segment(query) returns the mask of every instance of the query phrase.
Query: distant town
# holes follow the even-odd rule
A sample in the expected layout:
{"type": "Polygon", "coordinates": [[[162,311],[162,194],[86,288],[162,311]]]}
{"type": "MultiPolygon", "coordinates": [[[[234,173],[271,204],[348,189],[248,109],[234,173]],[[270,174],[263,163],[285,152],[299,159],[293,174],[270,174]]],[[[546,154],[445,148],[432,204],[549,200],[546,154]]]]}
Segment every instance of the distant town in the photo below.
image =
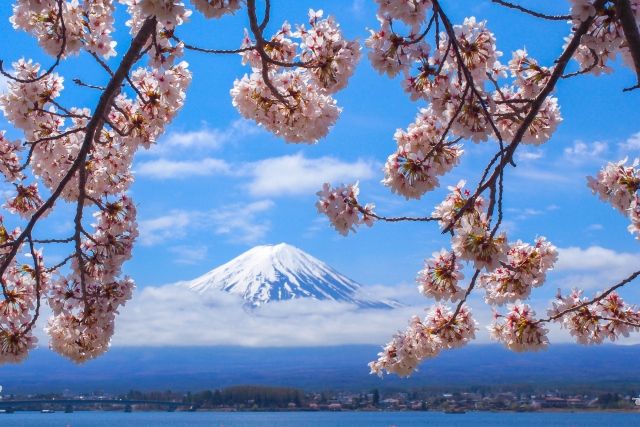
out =
{"type": "Polygon", "coordinates": [[[423,390],[417,391],[381,391],[377,389],[358,392],[307,392],[291,388],[256,386],[238,386],[223,389],[194,392],[153,391],[149,392],[133,391],[123,394],[92,393],[76,394],[68,392],[48,394],[18,395],[6,394],[0,397],[0,413],[10,413],[18,411],[64,412],[85,411],[313,411],[440,411],[450,413],[460,413],[470,411],[594,411],[609,410],[640,411],[638,394],[632,391],[621,393],[581,393],[552,390],[533,394],[519,391],[464,391],[440,392],[423,390]]]}

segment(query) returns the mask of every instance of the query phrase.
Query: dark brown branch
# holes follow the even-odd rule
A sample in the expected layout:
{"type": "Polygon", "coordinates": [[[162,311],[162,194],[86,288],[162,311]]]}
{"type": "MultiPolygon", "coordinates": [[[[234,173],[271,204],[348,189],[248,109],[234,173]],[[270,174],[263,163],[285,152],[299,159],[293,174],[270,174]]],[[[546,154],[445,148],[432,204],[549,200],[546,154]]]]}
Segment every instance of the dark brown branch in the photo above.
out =
{"type": "Polygon", "coordinates": [[[617,17],[622,27],[635,68],[637,79],[637,85],[640,86],[640,34],[634,13],[629,0],[616,0],[616,5],[617,17]]]}
{"type": "Polygon", "coordinates": [[[588,301],[582,303],[575,306],[562,311],[545,319],[541,319],[537,322],[542,323],[547,323],[561,318],[569,313],[574,312],[598,302],[605,298],[609,295],[614,291],[622,287],[636,279],[640,274],[640,270],[633,273],[622,281],[611,287],[601,294],[588,301]]]}
{"type": "Polygon", "coordinates": [[[30,234],[28,238],[30,253],[32,257],[33,261],[34,268],[35,280],[36,305],[34,315],[32,319],[26,326],[23,333],[27,333],[33,328],[39,317],[41,304],[42,276],[41,278],[40,264],[38,261],[36,252],[34,247],[34,243],[30,234]]]}
{"type": "Polygon", "coordinates": [[[462,72],[458,74],[463,74],[470,87],[473,94],[477,99],[481,106],[484,115],[498,141],[502,141],[502,137],[500,132],[494,122],[491,114],[487,106],[486,101],[476,86],[474,79],[470,71],[464,62],[459,44],[456,37],[455,31],[451,22],[441,7],[438,0],[433,0],[433,7],[442,20],[449,38],[450,43],[452,44],[459,68],[461,68],[462,72]]]}
{"type": "Polygon", "coordinates": [[[102,86],[100,86],[89,84],[84,82],[80,79],[78,78],[74,78],[73,81],[76,85],[93,89],[97,89],[98,90],[103,91],[106,89],[102,86]]]}
{"type": "Polygon", "coordinates": [[[508,8],[514,9],[533,16],[544,19],[548,20],[563,21],[567,21],[571,19],[571,15],[552,15],[546,14],[532,10],[516,4],[502,0],[492,0],[492,2],[499,4],[508,8]]]}
{"type": "Polygon", "coordinates": [[[68,237],[70,238],[60,239],[32,239],[30,240],[34,243],[44,244],[57,243],[69,243],[73,241],[73,237],[68,237]]]}
{"type": "Polygon", "coordinates": [[[93,52],[89,52],[91,55],[102,68],[112,77],[114,76],[114,73],[105,61],[101,58],[95,53],[93,52]]]}
{"type": "MultiPolygon", "coordinates": [[[[123,58],[117,70],[114,74],[100,98],[91,119],[86,126],[86,133],[81,147],[75,160],[52,194],[32,216],[21,233],[15,240],[10,250],[4,257],[0,266],[0,278],[3,275],[16,255],[20,247],[31,233],[35,225],[46,212],[53,206],[75,174],[80,168],[84,168],[86,157],[91,147],[95,137],[101,130],[104,123],[103,117],[107,114],[113,102],[114,98],[120,91],[123,82],[155,27],[156,21],[154,16],[146,19],[123,58]]],[[[6,285],[2,283],[3,291],[6,296],[6,285]]]]}
{"type": "Polygon", "coordinates": [[[73,253],[69,255],[63,260],[57,264],[51,267],[46,269],[46,272],[49,273],[53,272],[57,270],[67,264],[69,260],[70,260],[76,256],[75,253],[73,253]]]}
{"type": "Polygon", "coordinates": [[[237,54],[257,49],[253,46],[236,49],[216,49],[202,48],[185,42],[181,39],[174,35],[171,38],[176,41],[183,44],[185,49],[199,52],[203,53],[216,54],[237,54]]]}
{"type": "Polygon", "coordinates": [[[265,11],[263,19],[259,26],[260,31],[263,32],[265,29],[269,21],[270,17],[270,8],[271,10],[270,0],[265,0],[265,11]]]}
{"type": "MultiPolygon", "coordinates": [[[[510,145],[504,150],[504,154],[501,158],[490,177],[485,181],[486,176],[483,177],[474,193],[457,213],[453,222],[442,231],[445,233],[451,231],[454,225],[473,204],[479,195],[492,186],[500,176],[502,169],[511,162],[516,149],[522,140],[526,132],[538,113],[544,102],[553,91],[559,79],[561,78],[568,63],[579,46],[581,37],[588,31],[593,21],[594,17],[589,17],[586,21],[582,22],[580,26],[576,29],[570,41],[566,46],[564,51],[556,61],[556,65],[551,73],[547,82],[533,102],[528,113],[516,131],[510,145]]],[[[594,6],[598,9],[605,3],[605,0],[598,0],[594,6]]]]}

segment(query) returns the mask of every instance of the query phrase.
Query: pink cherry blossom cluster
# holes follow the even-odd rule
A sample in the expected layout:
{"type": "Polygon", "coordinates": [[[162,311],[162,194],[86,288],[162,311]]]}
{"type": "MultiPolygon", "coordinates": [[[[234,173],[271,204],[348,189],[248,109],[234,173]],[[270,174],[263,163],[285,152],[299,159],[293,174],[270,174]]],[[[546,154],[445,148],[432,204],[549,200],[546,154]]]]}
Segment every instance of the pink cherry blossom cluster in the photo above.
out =
{"type": "MultiPolygon", "coordinates": [[[[141,43],[140,53],[149,56],[149,65],[128,70],[127,89],[116,88],[93,138],[88,140],[89,128],[96,124],[90,108],[64,107],[60,101],[65,81],[54,71],[43,72],[38,64],[22,58],[13,64],[13,78],[7,80],[7,91],[0,95],[0,107],[8,122],[24,133],[24,142],[10,140],[0,131],[0,173],[16,189],[3,206],[7,211],[32,222],[46,216],[45,197],[39,193],[41,186],[47,197],[55,193],[68,202],[75,204],[80,216],[76,216],[73,237],[45,240],[41,243],[73,243],[73,251],[60,265],[46,267],[30,224],[25,232],[18,229],[10,232],[0,225],[4,297],[0,303],[0,311],[6,314],[0,321],[0,362],[15,362],[24,359],[36,341],[32,333],[42,298],[46,299],[54,312],[47,325],[51,348],[76,362],[81,362],[100,355],[108,349],[119,308],[130,298],[134,287],[134,281],[122,275],[122,264],[129,259],[137,234],[135,203],[125,193],[133,181],[131,166],[136,150],[153,145],[184,103],[191,75],[186,62],[176,61],[182,54],[182,45],[173,43],[171,32],[176,26],[184,23],[191,13],[181,1],[139,0],[123,0],[132,16],[128,23],[134,36],[149,22],[155,22],[155,36],[147,36],[141,43]],[[31,248],[32,265],[19,265],[16,256],[27,246],[31,248]],[[92,211],[96,224],[85,224],[87,218],[92,211]],[[155,16],[158,22],[149,20],[148,16],[155,16]]],[[[115,54],[110,37],[113,27],[114,8],[111,1],[89,1],[26,0],[17,2],[12,19],[13,25],[32,33],[48,53],[64,58],[82,48],[106,58],[115,54]]]]}
{"type": "Polygon", "coordinates": [[[391,342],[386,345],[377,360],[369,363],[371,373],[379,375],[394,373],[400,376],[409,376],[424,359],[435,357],[443,350],[460,347],[474,339],[478,324],[473,320],[469,308],[463,305],[454,317],[454,310],[442,305],[435,305],[429,312],[423,322],[418,316],[414,316],[410,321],[406,330],[396,334],[391,342]]]}
{"type": "MultiPolygon", "coordinates": [[[[462,153],[461,145],[455,145],[453,137],[469,139],[475,142],[485,141],[492,137],[506,141],[513,140],[529,111],[531,100],[537,96],[548,81],[550,70],[541,66],[523,50],[516,51],[507,68],[498,61],[502,54],[496,47],[496,40],[483,21],[477,21],[474,17],[466,18],[462,25],[453,25],[453,39],[446,33],[438,34],[435,50],[426,40],[426,33],[420,33],[420,24],[426,21],[426,12],[432,6],[430,1],[381,1],[378,16],[381,26],[380,30],[372,32],[365,44],[369,49],[369,59],[376,70],[392,77],[401,72],[404,76],[403,86],[413,100],[426,100],[430,107],[422,109],[416,120],[405,133],[396,132],[397,151],[389,157],[385,171],[385,182],[392,190],[409,198],[418,198],[439,185],[437,177],[449,171],[457,164],[462,153]],[[409,35],[400,35],[393,27],[394,18],[411,26],[409,35]],[[499,86],[497,79],[507,77],[507,71],[511,72],[513,83],[499,86]]],[[[520,139],[524,144],[543,144],[549,140],[562,119],[556,98],[548,96],[520,139]]]]}
{"type": "Polygon", "coordinates": [[[40,0],[17,0],[13,10],[13,15],[10,20],[15,29],[21,29],[34,35],[43,49],[48,53],[55,56],[62,52],[63,56],[77,53],[83,48],[92,53],[108,58],[116,54],[115,49],[116,44],[111,35],[114,30],[114,9],[113,0],[96,0],[80,2],[76,1],[40,0]],[[60,8],[62,12],[61,19],[58,19],[60,8]],[[64,52],[61,51],[64,44],[64,52]]]}
{"type": "Polygon", "coordinates": [[[232,14],[241,8],[243,1],[241,0],[191,0],[196,9],[202,13],[206,18],[219,18],[226,14],[232,14]]]}
{"type": "Polygon", "coordinates": [[[425,193],[439,186],[438,176],[444,175],[457,165],[463,153],[461,146],[450,140],[445,140],[443,125],[438,121],[430,109],[423,109],[406,131],[398,130],[394,137],[397,144],[397,151],[388,157],[385,167],[385,178],[382,182],[394,192],[409,198],[419,198],[425,193]]]}
{"type": "MultiPolygon", "coordinates": [[[[515,50],[506,66],[499,61],[502,56],[486,23],[469,16],[459,25],[453,25],[437,0],[377,0],[379,26],[366,40],[369,60],[375,70],[390,77],[403,76],[403,87],[413,101],[427,101],[409,128],[395,132],[396,150],[386,161],[384,184],[407,199],[418,199],[440,186],[440,178],[459,164],[463,153],[460,141],[466,139],[477,143],[491,139],[498,142],[497,152],[487,165],[474,192],[464,189],[464,180],[449,188],[450,192],[428,217],[386,217],[371,213],[375,219],[389,222],[406,221],[438,221],[443,232],[451,235],[451,248],[434,253],[417,276],[418,289],[427,297],[457,303],[454,312],[437,305],[425,322],[414,316],[405,332],[399,332],[370,366],[373,373],[393,372],[409,376],[423,359],[434,356],[451,345],[443,334],[458,318],[467,319],[466,299],[474,289],[484,288],[486,303],[493,306],[515,303],[506,315],[498,315],[490,329],[493,337],[515,351],[538,350],[548,346],[546,323],[558,319],[576,331],[585,325],[600,332],[586,332],[600,336],[605,333],[612,339],[640,328],[637,310],[624,306],[613,290],[639,277],[640,271],[591,301],[559,297],[547,319],[536,319],[532,308],[521,302],[529,297],[533,289],[542,286],[558,258],[558,250],[542,236],[531,244],[520,241],[509,243],[506,234],[500,231],[503,220],[504,171],[514,161],[514,154],[519,144],[541,145],[549,141],[562,121],[558,101],[553,95],[559,81],[592,71],[599,74],[619,52],[631,64],[630,48],[635,43],[628,34],[628,10],[621,3],[586,0],[572,0],[572,33],[566,40],[564,51],[551,66],[540,65],[525,49],[515,50]],[[475,270],[466,289],[460,285],[464,263],[475,270]],[[574,72],[567,71],[571,58],[578,59],[582,69],[574,72]],[[432,326],[437,314],[446,322],[439,327],[432,326]]],[[[626,161],[608,164],[596,178],[588,178],[591,189],[631,218],[629,230],[640,238],[640,173],[637,162],[627,167],[626,161]]],[[[318,204],[319,212],[327,214],[334,227],[345,235],[361,221],[360,215],[368,213],[344,185],[334,189],[326,183],[318,204]]],[[[531,15],[555,21],[564,20],[563,16],[547,15],[509,2],[498,2],[531,15]]],[[[630,6],[636,22],[640,22],[640,0],[631,0],[630,6]]]]}
{"type": "MultiPolygon", "coordinates": [[[[191,75],[184,61],[167,69],[152,69],[140,68],[132,73],[131,80],[140,94],[133,101],[123,94],[118,95],[115,100],[116,108],[109,112],[109,121],[113,128],[104,131],[101,144],[93,145],[89,155],[92,167],[88,169],[87,191],[89,195],[97,197],[106,194],[114,195],[126,191],[133,180],[130,169],[134,153],[141,146],[148,148],[164,130],[184,103],[186,89],[191,80],[191,75]]],[[[0,96],[0,107],[9,121],[15,126],[23,130],[26,138],[33,146],[31,156],[33,171],[52,192],[57,187],[82,146],[85,134],[84,130],[90,116],[90,110],[73,108],[67,115],[71,117],[68,123],[53,102],[62,92],[62,78],[54,74],[33,82],[8,81],[8,92],[0,96]]],[[[38,75],[39,65],[20,60],[13,65],[17,75],[24,79],[32,79],[38,75]]],[[[4,171],[15,170],[5,177],[12,180],[23,177],[16,169],[15,159],[5,164],[4,171]]],[[[69,201],[76,200],[78,193],[78,185],[68,185],[62,196],[69,201]]],[[[17,150],[12,150],[10,156],[17,156],[17,150]]]]}
{"type": "Polygon", "coordinates": [[[125,4],[130,15],[130,19],[126,23],[132,35],[137,34],[148,16],[155,16],[158,22],[153,36],[146,44],[143,50],[148,51],[149,63],[154,68],[163,68],[171,67],[177,59],[183,56],[184,46],[182,42],[175,42],[172,37],[176,27],[188,21],[193,12],[186,8],[183,2],[171,0],[119,0],[125,4]]]}
{"type": "Polygon", "coordinates": [[[251,40],[246,32],[242,47],[249,50],[242,52],[243,62],[252,66],[252,73],[236,80],[231,91],[233,104],[244,117],[254,120],[275,134],[290,142],[314,143],[326,135],[337,119],[341,111],[331,94],[345,87],[360,57],[360,49],[357,41],[347,41],[333,18],[321,19],[323,12],[310,10],[309,28],[299,25],[294,33],[286,22],[269,42],[265,41],[264,46],[251,40]],[[292,39],[300,40],[294,43],[292,39]]]}
{"type": "Polygon", "coordinates": [[[427,10],[432,9],[432,2],[429,0],[375,0],[379,6],[378,15],[388,19],[397,19],[415,28],[419,26],[425,19],[427,10]]]}
{"type": "Polygon", "coordinates": [[[453,232],[452,247],[459,259],[473,262],[475,268],[479,270],[484,268],[488,271],[492,271],[499,266],[501,262],[505,260],[507,251],[507,239],[504,233],[497,234],[491,230],[483,199],[479,196],[473,199],[469,197],[469,191],[464,189],[465,182],[461,181],[455,186],[447,188],[451,191],[446,197],[434,210],[433,217],[438,219],[443,229],[451,228],[453,232]]]}
{"type": "MultiPolygon", "coordinates": [[[[609,73],[614,70],[608,64],[615,60],[618,53],[632,69],[634,66],[629,48],[618,15],[616,2],[606,2],[602,10],[597,11],[592,0],[571,0],[572,5],[571,9],[572,23],[575,28],[590,18],[594,18],[588,31],[581,39],[581,43],[574,57],[579,64],[581,70],[590,72],[598,75],[602,73],[609,73]]],[[[633,12],[636,24],[640,26],[640,0],[630,0],[630,5],[633,12]]]]}
{"type": "Polygon", "coordinates": [[[627,305],[616,292],[610,292],[603,298],[591,304],[587,298],[582,296],[583,290],[573,289],[571,293],[563,297],[559,291],[548,312],[549,316],[558,322],[573,335],[579,344],[599,344],[606,340],[616,341],[620,336],[628,337],[630,332],[637,332],[640,328],[640,312],[636,307],[627,305]]]}
{"type": "Polygon", "coordinates": [[[540,322],[535,319],[535,313],[528,304],[514,304],[508,313],[504,316],[496,314],[494,323],[489,328],[492,338],[502,343],[511,350],[519,352],[526,351],[538,351],[546,348],[549,342],[547,336],[548,331],[540,322]]]}
{"type": "Polygon", "coordinates": [[[557,249],[543,237],[539,237],[533,246],[519,241],[511,245],[507,252],[507,258],[502,266],[489,273],[482,274],[479,279],[480,285],[486,289],[485,299],[487,303],[501,305],[505,303],[527,298],[533,288],[543,285],[546,279],[546,272],[552,269],[558,257],[557,249]]]}
{"type": "Polygon", "coordinates": [[[628,228],[630,233],[638,235],[635,237],[640,239],[640,199],[637,193],[640,188],[640,159],[635,159],[631,165],[627,165],[628,158],[626,158],[618,162],[609,162],[601,169],[596,177],[588,177],[588,185],[594,194],[598,194],[600,199],[611,204],[616,209],[630,218],[631,223],[628,228]]]}
{"type": "MultiPolygon", "coordinates": [[[[18,264],[14,259],[3,275],[2,280],[6,288],[3,299],[0,303],[0,363],[15,363],[23,361],[31,349],[35,348],[37,341],[30,326],[34,321],[36,307],[38,295],[46,291],[49,283],[49,275],[44,269],[41,253],[34,250],[35,257],[33,266],[28,264],[18,264]]],[[[0,241],[3,245],[13,240],[19,232],[19,229],[9,235],[0,219],[0,241]]]]}
{"type": "Polygon", "coordinates": [[[372,226],[375,219],[373,211],[375,206],[371,203],[361,208],[358,202],[359,189],[358,184],[347,185],[343,185],[333,188],[329,184],[325,183],[322,190],[317,193],[319,199],[316,205],[318,212],[327,215],[333,227],[341,234],[346,236],[350,231],[355,232],[358,225],[363,224],[372,226]]]}
{"type": "Polygon", "coordinates": [[[640,159],[636,159],[631,165],[627,166],[628,159],[626,158],[618,162],[609,162],[601,169],[596,177],[588,177],[588,185],[594,194],[598,194],[600,199],[611,204],[616,209],[624,214],[628,211],[632,204],[636,193],[640,188],[640,159]]]}
{"type": "MultiPolygon", "coordinates": [[[[483,199],[479,196],[474,199],[461,181],[455,186],[449,188],[451,192],[432,214],[432,219],[438,219],[443,228],[452,228],[452,251],[442,250],[433,254],[433,258],[426,260],[424,269],[417,274],[418,289],[426,296],[439,300],[459,301],[459,314],[452,318],[452,312],[442,306],[437,306],[424,324],[415,316],[406,331],[397,334],[385,347],[378,360],[369,364],[373,373],[393,372],[402,375],[409,375],[423,359],[437,355],[440,350],[473,338],[473,328],[466,328],[467,333],[458,335],[449,329],[449,322],[469,322],[468,313],[464,304],[476,281],[486,289],[486,303],[499,305],[528,297],[533,287],[541,286],[545,282],[547,272],[552,269],[557,259],[557,249],[543,237],[537,238],[533,246],[519,241],[509,245],[506,236],[490,229],[483,199]],[[463,278],[461,261],[472,263],[476,270],[471,287],[466,290],[458,284],[463,278]],[[439,325],[430,327],[434,322],[439,325]],[[460,342],[460,336],[466,337],[460,342]]],[[[526,305],[517,303],[502,321],[496,321],[490,328],[493,338],[504,343],[509,348],[517,351],[536,350],[547,346],[546,330],[533,317],[535,313],[526,305]]]]}
{"type": "Polygon", "coordinates": [[[437,301],[444,300],[450,300],[454,302],[463,298],[465,290],[457,284],[464,278],[461,263],[457,262],[455,253],[443,249],[439,252],[433,253],[433,258],[426,260],[424,269],[419,272],[417,278],[418,288],[425,296],[433,298],[437,301]]]}
{"type": "Polygon", "coordinates": [[[53,312],[46,329],[51,338],[51,346],[53,350],[77,362],[82,362],[98,356],[107,350],[114,330],[115,318],[119,308],[129,299],[135,286],[133,281],[128,277],[120,278],[122,264],[131,257],[131,251],[138,231],[135,218],[136,210],[132,200],[126,196],[122,196],[119,200],[105,204],[104,209],[95,214],[97,221],[94,232],[83,241],[82,245],[88,259],[81,268],[77,261],[72,264],[72,271],[69,275],[61,276],[51,284],[52,289],[49,295],[49,304],[53,312]]]}
{"type": "Polygon", "coordinates": [[[21,166],[18,154],[21,148],[19,140],[10,140],[5,137],[5,131],[0,131],[0,172],[5,178],[9,182],[17,181],[22,177],[21,166]]]}

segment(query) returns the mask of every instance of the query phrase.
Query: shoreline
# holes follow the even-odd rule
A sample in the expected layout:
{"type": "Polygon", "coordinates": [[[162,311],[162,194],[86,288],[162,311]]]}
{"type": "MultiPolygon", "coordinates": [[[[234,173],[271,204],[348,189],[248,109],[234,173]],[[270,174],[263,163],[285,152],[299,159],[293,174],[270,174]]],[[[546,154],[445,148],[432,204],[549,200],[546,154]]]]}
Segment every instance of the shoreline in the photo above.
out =
{"type": "MultiPolygon", "coordinates": [[[[295,410],[285,409],[258,409],[252,410],[228,408],[166,411],[167,410],[153,410],[137,409],[132,411],[93,409],[75,410],[71,412],[66,412],[62,410],[48,412],[44,412],[45,414],[58,413],[87,413],[91,412],[102,413],[214,413],[324,413],[434,413],[452,415],[461,415],[469,413],[503,413],[507,414],[526,413],[635,413],[640,414],[640,406],[636,409],[627,408],[623,409],[592,409],[582,408],[578,409],[562,408],[553,408],[530,410],[491,410],[463,409],[462,412],[449,412],[442,410],[386,410],[382,409],[370,410],[324,410],[302,409],[295,410]]],[[[0,412],[0,415],[9,415],[21,413],[44,413],[40,410],[16,410],[12,412],[0,412]]]]}

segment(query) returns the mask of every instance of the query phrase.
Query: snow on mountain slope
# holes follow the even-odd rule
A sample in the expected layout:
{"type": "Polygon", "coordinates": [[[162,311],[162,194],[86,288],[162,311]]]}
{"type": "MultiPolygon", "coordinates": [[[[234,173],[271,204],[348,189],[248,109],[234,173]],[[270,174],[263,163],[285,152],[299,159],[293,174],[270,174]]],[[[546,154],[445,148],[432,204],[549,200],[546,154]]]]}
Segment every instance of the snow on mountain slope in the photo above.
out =
{"type": "Polygon", "coordinates": [[[206,293],[213,290],[222,291],[241,296],[250,306],[257,307],[269,302],[303,298],[310,298],[318,300],[329,300],[352,303],[365,308],[389,308],[399,306],[395,301],[376,301],[368,298],[360,291],[361,285],[339,273],[325,263],[293,246],[283,243],[275,245],[256,246],[232,260],[194,280],[182,283],[182,285],[200,293],[206,293]]]}

